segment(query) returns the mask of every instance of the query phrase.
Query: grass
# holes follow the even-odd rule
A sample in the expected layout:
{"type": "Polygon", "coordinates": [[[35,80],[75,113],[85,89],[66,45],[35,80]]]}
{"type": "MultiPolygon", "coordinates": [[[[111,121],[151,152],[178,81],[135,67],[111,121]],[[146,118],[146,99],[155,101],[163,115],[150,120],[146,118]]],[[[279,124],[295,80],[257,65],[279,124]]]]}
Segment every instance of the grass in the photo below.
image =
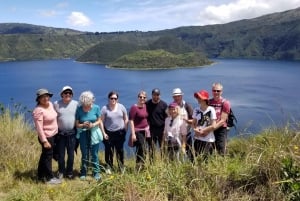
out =
{"type": "MultiPolygon", "coordinates": [[[[288,125],[284,128],[269,128],[258,134],[231,139],[228,145],[229,154],[225,157],[215,155],[211,156],[205,164],[198,159],[194,166],[188,162],[168,162],[164,159],[158,158],[154,165],[147,164],[143,171],[135,171],[135,162],[133,158],[126,158],[125,162],[127,167],[125,174],[115,172],[111,175],[102,174],[102,181],[96,182],[91,176],[85,181],[80,181],[78,177],[73,180],[65,180],[59,185],[48,185],[36,182],[36,174],[37,164],[40,154],[40,148],[35,131],[30,124],[26,122],[22,113],[14,113],[9,109],[1,107],[0,114],[0,154],[0,200],[19,201],[42,201],[52,200],[59,201],[63,200],[84,201],[90,200],[105,201],[111,200],[116,201],[164,201],[168,200],[177,201],[185,200],[189,201],[202,200],[218,201],[229,200],[247,201],[252,200],[300,200],[300,140],[299,125],[288,125]]],[[[79,172],[80,162],[80,155],[76,155],[74,168],[79,172]]],[[[57,170],[57,163],[53,161],[53,169],[57,170]]],[[[100,156],[101,161],[104,159],[102,150],[100,156]]]]}

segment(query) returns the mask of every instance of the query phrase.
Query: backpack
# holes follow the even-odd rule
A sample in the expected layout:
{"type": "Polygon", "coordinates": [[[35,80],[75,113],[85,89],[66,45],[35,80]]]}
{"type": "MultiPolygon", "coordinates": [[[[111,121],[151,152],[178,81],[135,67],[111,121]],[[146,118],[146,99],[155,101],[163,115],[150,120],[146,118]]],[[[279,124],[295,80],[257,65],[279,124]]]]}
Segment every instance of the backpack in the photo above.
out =
{"type": "MultiPolygon", "coordinates": [[[[231,108],[230,107],[230,111],[228,115],[227,122],[227,127],[231,128],[232,127],[236,128],[237,120],[237,119],[234,114],[231,108]]],[[[222,107],[221,111],[222,111],[224,102],[225,102],[225,98],[222,102],[222,107]]]]}

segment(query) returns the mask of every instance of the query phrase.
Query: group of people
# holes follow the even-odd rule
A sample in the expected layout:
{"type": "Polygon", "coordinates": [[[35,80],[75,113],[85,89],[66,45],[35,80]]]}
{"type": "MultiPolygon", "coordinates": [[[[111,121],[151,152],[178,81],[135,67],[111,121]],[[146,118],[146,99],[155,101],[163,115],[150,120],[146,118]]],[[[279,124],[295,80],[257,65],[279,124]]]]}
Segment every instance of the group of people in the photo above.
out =
{"type": "Polygon", "coordinates": [[[211,99],[207,90],[201,90],[194,93],[194,98],[197,99],[199,105],[195,109],[183,99],[183,91],[179,88],[175,88],[172,93],[173,101],[168,104],[160,98],[161,94],[157,87],[152,90],[151,97],[148,101],[146,91],[140,91],[137,96],[137,102],[131,106],[128,112],[123,104],[118,102],[119,95],[115,90],[108,93],[108,103],[101,108],[95,102],[94,94],[90,91],[85,91],[80,94],[79,101],[73,100],[73,89],[69,86],[63,87],[60,94],[62,99],[52,103],[50,99],[53,95],[46,89],[38,89],[36,96],[37,104],[33,112],[33,117],[42,151],[38,166],[38,180],[54,184],[59,183],[63,177],[73,179],[74,153],[79,142],[81,153],[80,179],[85,180],[87,175],[89,165],[91,164],[93,176],[97,181],[101,178],[98,154],[100,142],[103,142],[105,149],[105,172],[109,174],[114,170],[113,160],[115,151],[119,171],[124,173],[125,169],[124,160],[124,146],[127,130],[130,134],[128,145],[135,148],[136,160],[136,170],[144,169],[147,152],[151,163],[155,162],[155,155],[157,145],[161,156],[167,156],[169,160],[179,159],[182,152],[193,163],[194,158],[200,156],[205,159],[215,150],[223,156],[226,152],[227,130],[226,122],[230,109],[230,103],[222,97],[223,86],[219,83],[213,83],[211,99]],[[52,162],[54,147],[58,150],[58,173],[55,177],[52,168],[52,162]],[[67,153],[67,160],[65,163],[65,153],[67,153]]]}

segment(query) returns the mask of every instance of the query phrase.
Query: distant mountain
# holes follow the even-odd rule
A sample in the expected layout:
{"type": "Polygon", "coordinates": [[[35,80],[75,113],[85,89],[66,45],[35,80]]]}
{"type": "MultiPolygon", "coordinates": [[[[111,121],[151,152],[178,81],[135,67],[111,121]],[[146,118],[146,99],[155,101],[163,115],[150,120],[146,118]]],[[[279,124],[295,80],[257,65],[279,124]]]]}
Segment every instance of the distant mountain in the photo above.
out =
{"type": "Polygon", "coordinates": [[[75,35],[82,34],[83,32],[71,29],[63,28],[57,28],[42,26],[34,25],[30,24],[18,23],[0,23],[0,34],[49,34],[68,35],[75,35]]]}
{"type": "Polygon", "coordinates": [[[197,50],[204,51],[208,57],[241,58],[273,59],[277,59],[300,60],[300,8],[279,13],[275,13],[252,19],[238,21],[225,24],[213,25],[197,27],[182,27],[167,31],[161,31],[164,33],[174,34],[188,44],[197,50]]]}
{"type": "Polygon", "coordinates": [[[141,48],[147,50],[163,49],[173,53],[183,53],[192,51],[202,53],[210,58],[236,58],[267,59],[300,60],[300,8],[283,12],[275,13],[252,19],[247,19],[224,24],[201,26],[190,26],[158,31],[141,32],[137,31],[121,32],[101,33],[82,32],[69,29],[57,28],[15,23],[0,23],[0,61],[63,58],[75,58],[86,61],[102,61],[106,62],[126,54],[132,53],[133,50],[141,48]],[[127,49],[123,44],[130,44],[127,49]]]}

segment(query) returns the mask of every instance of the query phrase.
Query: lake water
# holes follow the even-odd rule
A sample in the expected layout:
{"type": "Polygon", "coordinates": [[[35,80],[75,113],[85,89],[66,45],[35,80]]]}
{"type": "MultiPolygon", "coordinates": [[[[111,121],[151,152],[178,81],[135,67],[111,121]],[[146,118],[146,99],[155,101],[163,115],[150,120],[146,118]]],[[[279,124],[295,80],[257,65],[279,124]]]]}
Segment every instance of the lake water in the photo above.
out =
{"type": "Polygon", "coordinates": [[[243,134],[255,133],[269,126],[281,126],[286,124],[286,122],[294,123],[299,121],[300,117],[300,101],[297,86],[300,73],[300,62],[275,61],[218,59],[214,65],[198,68],[179,69],[167,70],[156,70],[146,71],[111,69],[107,68],[103,65],[79,63],[69,60],[57,60],[14,62],[0,63],[0,103],[9,106],[11,102],[19,103],[31,110],[35,105],[35,93],[37,89],[43,87],[47,88],[54,93],[52,100],[60,99],[59,92],[64,85],[68,85],[72,86],[75,92],[74,98],[77,99],[82,91],[89,90],[95,93],[97,105],[103,106],[107,101],[107,93],[112,90],[118,90],[120,97],[120,101],[128,108],[137,101],[137,92],[142,89],[147,91],[150,98],[152,88],[156,87],[160,88],[162,93],[162,99],[169,103],[173,100],[171,94],[173,88],[180,87],[184,92],[184,99],[196,107],[196,102],[193,97],[193,93],[201,89],[205,89],[211,92],[211,84],[214,82],[221,82],[224,86],[224,91],[223,96],[231,101],[232,107],[238,119],[238,125],[237,130],[232,130],[230,134],[232,136],[243,134]]]}

